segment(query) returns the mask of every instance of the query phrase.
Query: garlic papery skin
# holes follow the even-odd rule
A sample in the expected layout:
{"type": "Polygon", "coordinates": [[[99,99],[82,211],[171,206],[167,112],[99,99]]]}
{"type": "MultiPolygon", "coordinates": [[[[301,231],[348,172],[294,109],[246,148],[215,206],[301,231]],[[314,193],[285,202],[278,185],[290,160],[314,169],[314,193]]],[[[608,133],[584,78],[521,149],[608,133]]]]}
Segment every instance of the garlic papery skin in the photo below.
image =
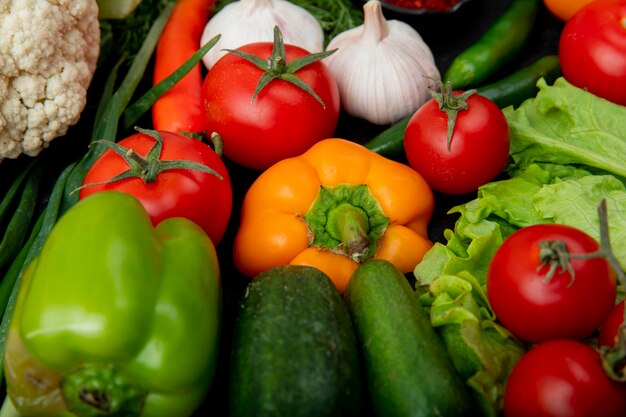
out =
{"type": "Polygon", "coordinates": [[[362,25],[338,34],[329,42],[327,50],[336,49],[338,50],[324,60],[337,82],[343,109],[346,113],[379,125],[389,124],[411,115],[423,104],[431,98],[428,87],[435,88],[440,77],[432,52],[416,30],[404,22],[396,20],[386,20],[383,15],[381,4],[378,0],[370,0],[364,6],[364,21],[362,25]]]}
{"type": "Polygon", "coordinates": [[[274,27],[278,25],[285,43],[301,47],[311,53],[323,51],[324,33],[320,24],[314,16],[305,9],[286,0],[240,0],[228,4],[212,17],[206,25],[201,38],[201,44],[203,45],[219,33],[221,37],[203,58],[203,63],[209,70],[217,60],[227,53],[224,49],[236,49],[246,44],[258,42],[273,42],[274,36],[274,27]]]}

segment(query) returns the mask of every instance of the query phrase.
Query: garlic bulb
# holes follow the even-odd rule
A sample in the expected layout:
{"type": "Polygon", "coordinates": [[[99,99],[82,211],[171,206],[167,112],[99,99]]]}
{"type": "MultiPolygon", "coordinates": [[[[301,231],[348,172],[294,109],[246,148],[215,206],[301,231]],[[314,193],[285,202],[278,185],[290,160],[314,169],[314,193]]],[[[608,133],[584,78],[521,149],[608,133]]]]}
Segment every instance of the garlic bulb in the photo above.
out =
{"type": "Polygon", "coordinates": [[[344,111],[349,114],[379,125],[392,123],[412,114],[431,97],[427,88],[435,85],[440,76],[431,51],[417,31],[404,22],[396,20],[386,20],[382,12],[381,3],[377,0],[370,0],[364,6],[364,24],[339,34],[329,42],[327,49],[338,49],[335,53],[324,60],[337,82],[344,111]]]}
{"type": "Polygon", "coordinates": [[[205,27],[201,39],[201,44],[204,44],[215,36],[221,34],[220,39],[203,58],[206,68],[210,69],[217,60],[227,52],[222,49],[235,49],[246,44],[256,42],[273,42],[274,27],[278,26],[282,34],[285,43],[298,46],[312,53],[323,51],[324,34],[322,27],[315,17],[305,9],[286,0],[240,0],[228,4],[211,18],[205,27]]]}

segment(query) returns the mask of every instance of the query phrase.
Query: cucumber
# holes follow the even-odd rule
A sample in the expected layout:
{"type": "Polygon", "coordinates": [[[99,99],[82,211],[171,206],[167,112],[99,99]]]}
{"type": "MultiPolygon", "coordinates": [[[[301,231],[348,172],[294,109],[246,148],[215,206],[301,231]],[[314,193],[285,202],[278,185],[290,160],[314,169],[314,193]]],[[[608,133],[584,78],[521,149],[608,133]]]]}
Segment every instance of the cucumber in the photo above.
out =
{"type": "Polygon", "coordinates": [[[325,274],[312,267],[291,265],[272,268],[253,279],[246,289],[235,323],[231,368],[229,399],[230,415],[234,417],[252,416],[259,417],[275,416],[294,417],[361,416],[361,377],[356,337],[345,305],[335,286],[325,274]]]}
{"type": "Polygon", "coordinates": [[[433,416],[443,417],[479,415],[478,407],[456,370],[441,339],[431,325],[429,318],[404,275],[390,262],[380,259],[370,259],[361,264],[352,276],[344,294],[344,298],[354,325],[364,361],[363,367],[375,417],[433,416]]]}

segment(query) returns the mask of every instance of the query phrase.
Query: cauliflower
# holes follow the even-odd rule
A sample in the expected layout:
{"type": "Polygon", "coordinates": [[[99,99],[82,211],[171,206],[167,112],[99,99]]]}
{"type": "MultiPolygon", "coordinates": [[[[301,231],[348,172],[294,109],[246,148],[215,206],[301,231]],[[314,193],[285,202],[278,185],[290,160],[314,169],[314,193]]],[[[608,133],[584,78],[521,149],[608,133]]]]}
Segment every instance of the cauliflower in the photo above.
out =
{"type": "Polygon", "coordinates": [[[23,153],[34,157],[55,138],[64,135],[69,127],[77,122],[86,104],[88,87],[95,71],[100,48],[100,33],[96,0],[0,0],[0,162],[4,158],[16,158],[23,153]]]}

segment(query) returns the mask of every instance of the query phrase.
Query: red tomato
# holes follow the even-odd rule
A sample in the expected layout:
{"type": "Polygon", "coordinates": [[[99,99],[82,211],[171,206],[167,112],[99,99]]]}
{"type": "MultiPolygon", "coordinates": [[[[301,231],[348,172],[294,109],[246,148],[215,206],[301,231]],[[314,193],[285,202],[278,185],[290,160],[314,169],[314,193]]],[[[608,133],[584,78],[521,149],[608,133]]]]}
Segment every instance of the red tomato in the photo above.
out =
{"type": "MultiPolygon", "coordinates": [[[[279,79],[271,80],[252,101],[253,94],[264,72],[255,65],[230,52],[217,61],[205,78],[202,91],[209,132],[218,132],[224,144],[224,155],[233,161],[248,168],[262,170],[285,158],[299,155],[318,141],[332,136],[338,123],[340,104],[339,92],[336,82],[324,63],[317,61],[299,70],[294,74],[310,87],[322,99],[324,106],[311,94],[289,82],[279,79]]],[[[271,56],[273,48],[272,42],[261,42],[246,45],[238,49],[266,60],[271,56]]],[[[299,47],[285,44],[287,63],[310,54],[299,47]]]]}
{"type": "Polygon", "coordinates": [[[489,265],[486,284],[488,299],[498,320],[515,335],[523,340],[535,343],[555,338],[584,338],[599,328],[605,321],[614,305],[616,297],[616,278],[607,261],[601,258],[585,259],[572,259],[570,264],[575,274],[573,279],[568,271],[558,267],[550,280],[546,279],[550,265],[541,266],[540,253],[540,241],[561,241],[565,243],[568,251],[572,254],[592,253],[599,248],[596,240],[576,228],[555,224],[527,226],[510,235],[496,252],[489,265]]]}
{"type": "Polygon", "coordinates": [[[626,105],[626,24],[626,0],[596,0],[584,6],[568,20],[561,34],[559,46],[559,55],[561,68],[565,79],[574,85],[583,88],[600,97],[621,105],[626,105]]]}
{"type": "Polygon", "coordinates": [[[624,321],[624,300],[623,300],[614,307],[605,323],[601,327],[598,337],[598,344],[601,346],[614,347],[617,341],[617,332],[619,327],[624,321]]]}
{"type": "MultiPolygon", "coordinates": [[[[232,192],[230,179],[225,165],[218,155],[207,145],[198,140],[178,134],[161,131],[162,143],[162,151],[159,159],[164,161],[185,160],[197,162],[214,170],[221,175],[222,179],[212,174],[197,170],[177,169],[163,171],[157,175],[154,182],[146,183],[140,178],[129,178],[102,185],[88,186],[80,190],[80,199],[103,190],[114,190],[128,193],[136,197],[146,209],[154,225],[169,217],[183,217],[193,221],[200,226],[217,246],[223,236],[230,217],[232,205],[232,192]]],[[[129,166],[122,157],[112,150],[107,150],[93,165],[86,175],[83,184],[92,184],[106,181],[127,170],[129,166]]],[[[135,151],[144,157],[155,144],[156,140],[147,134],[138,133],[119,141],[119,145],[135,151]]]]}
{"type": "MultiPolygon", "coordinates": [[[[440,109],[437,100],[432,99],[419,108],[411,118],[405,131],[404,144],[406,155],[410,166],[420,173],[434,190],[447,194],[463,194],[476,191],[478,187],[492,180],[503,171],[508,158],[510,145],[508,124],[502,112],[495,103],[475,93],[467,99],[467,110],[461,110],[458,114],[448,151],[447,144],[448,115],[440,109]]],[[[457,97],[461,92],[453,92],[457,97]]]]}
{"type": "Polygon", "coordinates": [[[504,400],[504,417],[623,417],[626,413],[626,384],[613,381],[606,375],[602,367],[599,353],[583,343],[571,340],[555,340],[539,344],[524,355],[512,370],[506,385],[504,400]]]}

